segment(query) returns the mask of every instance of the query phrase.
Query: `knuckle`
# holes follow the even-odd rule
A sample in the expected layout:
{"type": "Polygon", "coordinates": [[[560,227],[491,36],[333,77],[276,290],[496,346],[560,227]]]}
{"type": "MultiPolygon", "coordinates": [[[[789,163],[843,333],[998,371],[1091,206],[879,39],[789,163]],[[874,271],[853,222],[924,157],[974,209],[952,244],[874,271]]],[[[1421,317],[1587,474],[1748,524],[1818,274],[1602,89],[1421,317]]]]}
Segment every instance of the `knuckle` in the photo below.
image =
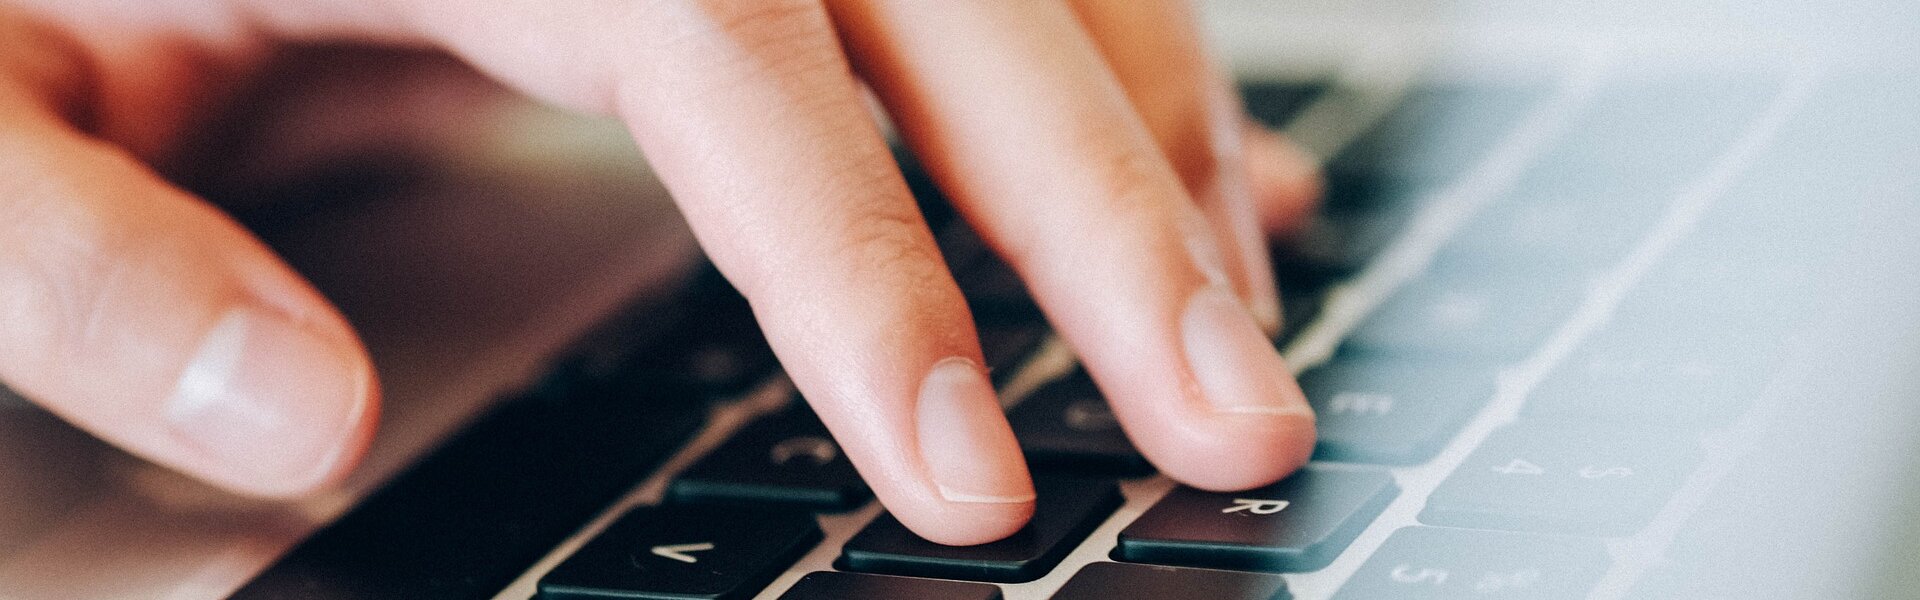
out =
{"type": "Polygon", "coordinates": [[[1097,191],[1105,196],[1109,214],[1107,218],[1114,220],[1120,232],[1139,231],[1171,226],[1171,208],[1181,196],[1181,188],[1171,180],[1164,159],[1149,150],[1129,148],[1102,151],[1095,159],[1097,191]]]}
{"type": "MultiPolygon", "coordinates": [[[[128,303],[140,303],[154,291],[151,286],[189,279],[192,239],[170,234],[152,225],[158,221],[140,201],[112,204],[82,199],[127,197],[139,192],[99,187],[105,184],[54,177],[13,177],[0,184],[9,201],[0,207],[6,227],[0,229],[0,281],[7,282],[0,292],[0,313],[8,316],[3,335],[17,349],[32,350],[10,356],[32,356],[53,366],[82,361],[88,349],[98,347],[100,338],[113,334],[105,319],[124,313],[128,303]]],[[[87,151],[101,153],[88,159],[111,169],[133,160],[120,152],[103,147],[87,151]]]]}
{"type": "Polygon", "coordinates": [[[759,0],[748,2],[736,0],[684,0],[677,21],[685,26],[683,35],[668,42],[699,47],[703,50],[716,46],[721,51],[714,54],[717,60],[744,60],[774,64],[799,57],[820,55],[831,49],[831,25],[824,7],[816,0],[759,0]]]}
{"type": "Polygon", "coordinates": [[[713,25],[718,31],[738,39],[755,39],[784,36],[808,29],[822,13],[824,7],[814,0],[759,0],[748,2],[736,0],[688,0],[687,7],[704,22],[713,25]]]}
{"type": "Polygon", "coordinates": [[[917,213],[888,208],[861,212],[861,217],[849,221],[845,226],[842,238],[847,247],[846,255],[852,258],[853,276],[868,281],[883,281],[917,290],[938,281],[943,268],[938,252],[917,213]]]}
{"type": "MultiPolygon", "coordinates": [[[[609,80],[618,81],[617,95],[676,102],[710,102],[716,97],[784,95],[776,100],[803,105],[827,97],[846,70],[829,17],[819,0],[680,0],[669,3],[671,10],[639,15],[657,35],[642,49],[609,65],[609,80]],[[643,77],[631,77],[632,72],[649,74],[643,77]]],[[[795,112],[810,106],[793,106],[795,112]]]]}

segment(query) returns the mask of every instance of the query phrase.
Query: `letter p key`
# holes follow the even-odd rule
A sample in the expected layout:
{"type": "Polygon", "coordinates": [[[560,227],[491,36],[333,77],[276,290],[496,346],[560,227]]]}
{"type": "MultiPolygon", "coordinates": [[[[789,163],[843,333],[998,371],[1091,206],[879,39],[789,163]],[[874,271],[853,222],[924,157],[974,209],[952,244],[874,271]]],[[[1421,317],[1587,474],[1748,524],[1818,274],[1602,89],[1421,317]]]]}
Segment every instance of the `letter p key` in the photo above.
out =
{"type": "Polygon", "coordinates": [[[1290,506],[1290,501],[1236,498],[1232,500],[1234,505],[1221,510],[1222,513],[1246,512],[1253,515],[1271,515],[1279,512],[1290,506]]]}

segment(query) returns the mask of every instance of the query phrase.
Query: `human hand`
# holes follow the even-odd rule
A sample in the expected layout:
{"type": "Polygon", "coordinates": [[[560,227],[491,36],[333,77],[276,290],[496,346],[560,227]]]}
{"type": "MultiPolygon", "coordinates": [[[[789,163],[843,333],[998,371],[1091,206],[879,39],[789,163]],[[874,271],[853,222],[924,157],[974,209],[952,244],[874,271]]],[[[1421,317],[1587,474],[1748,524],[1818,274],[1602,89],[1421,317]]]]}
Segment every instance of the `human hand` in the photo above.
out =
{"type": "Polygon", "coordinates": [[[725,1],[454,2],[450,0],[173,0],[128,7],[103,0],[15,0],[0,19],[0,315],[0,380],[68,420],[139,455],[246,494],[294,496],[338,481],[363,453],[379,413],[374,370],[349,325],[311,286],[217,208],[177,188],[161,174],[188,149],[203,112],[285,42],[321,40],[443,48],[519,90],[575,110],[621,117],[671,190],[714,263],[750,300],[784,366],[888,508],[923,537],[952,545],[992,541],[1016,531],[1032,512],[1032,483],[984,373],[969,313],[892,161],[858,85],[871,85],[909,143],[974,227],[1017,268],[1054,324],[1094,375],[1139,449],[1172,478],[1206,489],[1253,488],[1303,465],[1312,447],[1312,415],[1264,333],[1279,317],[1261,224],[1283,224],[1312,196],[1309,163],[1266,134],[1246,136],[1231,87],[1203,50],[1188,7],[1176,0],[1039,2],[725,1]]]}

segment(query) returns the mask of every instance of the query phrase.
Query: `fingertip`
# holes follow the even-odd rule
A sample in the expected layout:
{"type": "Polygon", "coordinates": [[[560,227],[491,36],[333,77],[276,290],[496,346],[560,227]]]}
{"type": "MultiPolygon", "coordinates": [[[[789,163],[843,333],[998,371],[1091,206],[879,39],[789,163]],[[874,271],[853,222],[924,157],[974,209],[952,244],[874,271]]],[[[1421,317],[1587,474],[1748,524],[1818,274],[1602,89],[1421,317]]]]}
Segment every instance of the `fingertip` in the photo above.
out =
{"type": "Polygon", "coordinates": [[[900,522],[925,540],[950,546],[970,546],[996,542],[1010,537],[1026,526],[1035,512],[1035,500],[999,502],[974,502],[934,499],[923,503],[901,503],[897,506],[890,505],[889,509],[900,522]]]}
{"type": "Polygon", "coordinates": [[[1219,492],[1240,491],[1272,484],[1300,469],[1310,460],[1315,441],[1315,427],[1312,415],[1263,415],[1218,420],[1203,427],[1213,430],[1216,442],[1211,444],[1188,444],[1190,448],[1171,457],[1163,457],[1157,461],[1163,473],[1184,484],[1202,490],[1219,492]]]}
{"type": "Polygon", "coordinates": [[[162,409],[169,434],[192,455],[184,467],[221,486],[246,495],[271,498],[299,497],[338,484],[362,458],[371,441],[379,411],[378,385],[373,366],[351,334],[317,330],[269,310],[239,306],[224,313],[206,333],[162,409]]]}
{"type": "Polygon", "coordinates": [[[1325,180],[1319,159],[1284,136],[1256,123],[1248,123],[1244,139],[1245,171],[1263,227],[1268,234],[1284,238],[1298,233],[1308,222],[1325,190],[1325,180]]]}

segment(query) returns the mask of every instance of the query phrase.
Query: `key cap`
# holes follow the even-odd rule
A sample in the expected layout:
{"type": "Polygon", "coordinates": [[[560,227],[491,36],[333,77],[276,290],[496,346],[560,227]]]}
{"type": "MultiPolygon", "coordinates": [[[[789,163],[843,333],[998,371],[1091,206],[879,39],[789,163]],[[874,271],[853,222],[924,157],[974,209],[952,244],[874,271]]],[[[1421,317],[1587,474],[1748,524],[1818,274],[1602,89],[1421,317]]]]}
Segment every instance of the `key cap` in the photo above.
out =
{"type": "Polygon", "coordinates": [[[233,596],[238,599],[333,598],[416,600],[462,600],[491,597],[642,479],[698,429],[707,413],[697,394],[671,387],[594,391],[575,385],[567,395],[535,394],[503,403],[332,524],[307,539],[233,596]]]}
{"type": "Polygon", "coordinates": [[[785,600],[1000,600],[1004,597],[997,586],[977,583],[852,573],[823,571],[807,574],[778,599],[785,600]]]}
{"type": "Polygon", "coordinates": [[[1274,263],[1283,269],[1304,269],[1333,278],[1343,278],[1358,272],[1396,237],[1411,217],[1417,191],[1390,198],[1370,197],[1371,191],[1354,191],[1344,187],[1346,182],[1329,183],[1329,197],[1341,201],[1312,218],[1300,233],[1277,249],[1274,263]],[[1351,207],[1362,202],[1375,205],[1358,208],[1351,207]]]}
{"type": "Polygon", "coordinates": [[[1426,180],[1440,180],[1461,175],[1489,153],[1533,110],[1548,89],[1544,86],[1529,82],[1516,85],[1427,85],[1410,90],[1397,106],[1331,162],[1331,169],[1389,173],[1426,180]]]}
{"type": "Polygon", "coordinates": [[[1667,501],[1699,461],[1699,450],[1691,433],[1682,430],[1523,421],[1494,432],[1437,489],[1418,518],[1425,525],[1605,536],[1632,534],[1645,524],[1667,501]]]}
{"type": "Polygon", "coordinates": [[[1336,595],[1335,600],[1564,599],[1584,598],[1609,567],[1609,559],[1599,540],[1510,533],[1419,527],[1410,527],[1396,530],[1336,595]]]}
{"type": "Polygon", "coordinates": [[[1281,265],[1276,262],[1276,280],[1280,290],[1282,306],[1282,330],[1275,338],[1276,347],[1283,349],[1317,318],[1324,304],[1325,296],[1332,285],[1337,282],[1338,278],[1292,270],[1292,265],[1281,265]]]}
{"type": "Polygon", "coordinates": [[[1460,425],[1492,397],[1495,371],[1493,367],[1402,360],[1344,357],[1305,373],[1299,380],[1317,416],[1318,441],[1315,459],[1397,465],[1417,464],[1431,458],[1457,431],[1460,425]]]}
{"type": "Polygon", "coordinates": [[[1071,478],[1037,477],[1035,482],[1038,501],[1032,522],[1006,540],[976,546],[958,547],[936,544],[915,536],[889,514],[883,513],[847,542],[837,567],[844,570],[896,575],[1013,583],[1032,581],[1047,573],[1123,502],[1116,485],[1109,481],[1071,478]]]}
{"type": "Polygon", "coordinates": [[[1052,600],[1157,600],[1179,598],[1219,600],[1285,600],[1291,597],[1281,576],[1267,574],[1102,562],[1087,565],[1052,596],[1052,600]]]}
{"type": "Polygon", "coordinates": [[[1507,280],[1452,274],[1447,276],[1431,275],[1408,285],[1364,320],[1347,341],[1347,348],[1357,353],[1492,361],[1499,362],[1515,360],[1532,351],[1571,315],[1580,298],[1580,282],[1527,279],[1507,280]]]}
{"type": "Polygon", "coordinates": [[[1751,331],[1755,322],[1766,323],[1771,332],[1789,331],[1818,313],[1823,296],[1832,286],[1821,281],[1827,262],[1801,253],[1766,252],[1767,238],[1778,237],[1771,231],[1745,231],[1745,239],[1708,241],[1690,240],[1678,245],[1630,291],[1618,309],[1621,316],[1650,324],[1659,323],[1690,332],[1751,331]]]}
{"type": "Polygon", "coordinates": [[[1009,419],[1027,457],[1036,470],[1093,473],[1120,476],[1145,475],[1154,469],[1125,436],[1106,402],[1091,379],[1082,371],[1033,392],[1009,413],[1009,419]]]}
{"type": "Polygon", "coordinates": [[[855,509],[871,498],[871,491],[817,418],[797,397],[793,406],[748,425],[684,473],[670,488],[670,496],[675,502],[739,505],[782,505],[803,509],[832,512],[855,509]]]}
{"type": "Polygon", "coordinates": [[[1270,571],[1312,571],[1328,565],[1385,507],[1399,492],[1391,477],[1382,471],[1333,469],[1310,466],[1276,484],[1245,492],[1211,493],[1184,487],[1176,488],[1120,533],[1116,558],[1127,561],[1181,566],[1270,571]]]}
{"type": "Polygon", "coordinates": [[[1019,275],[1004,261],[962,220],[955,219],[936,230],[936,241],[956,280],[977,316],[993,313],[1038,316],[1039,311],[1019,275]]]}
{"type": "Polygon", "coordinates": [[[1511,278],[1588,276],[1602,272],[1622,260],[1656,224],[1671,201],[1671,195],[1627,198],[1603,192],[1593,192],[1545,182],[1542,189],[1516,189],[1483,209],[1450,238],[1434,259],[1433,271],[1463,269],[1472,272],[1496,272],[1511,278]]]}
{"type": "Polygon", "coordinates": [[[691,506],[637,509],[622,517],[545,576],[538,584],[542,600],[617,599],[723,599],[749,598],[821,540],[822,533],[810,514],[773,510],[691,506]]]}
{"type": "Polygon", "coordinates": [[[1038,350],[1051,331],[1044,318],[1038,312],[1017,312],[975,310],[976,330],[979,337],[984,359],[992,380],[997,385],[1004,384],[1010,377],[1019,372],[1019,367],[1038,350]]]}
{"type": "Polygon", "coordinates": [[[1679,427],[1708,428],[1723,426],[1747,411],[1771,379],[1784,342],[1768,332],[1748,340],[1711,340],[1705,335],[1686,335],[1669,327],[1641,328],[1630,322],[1615,321],[1609,330],[1589,339],[1531,391],[1523,411],[1529,417],[1626,423],[1649,423],[1679,427]]]}
{"type": "Polygon", "coordinates": [[[778,367],[778,362],[762,333],[747,301],[714,270],[708,270],[690,292],[691,297],[682,301],[695,305],[695,313],[676,328],[676,334],[644,354],[642,368],[684,377],[717,399],[745,392],[773,375],[778,367]]]}
{"type": "Polygon", "coordinates": [[[1328,89],[1324,82],[1290,82],[1268,81],[1242,83],[1240,90],[1248,115],[1269,127],[1282,128],[1318,97],[1328,89]]]}
{"type": "Polygon", "coordinates": [[[1668,197],[1712,167],[1714,161],[1731,150],[1741,135],[1753,128],[1767,106],[1783,88],[1780,79],[1749,74],[1716,74],[1690,73],[1684,76],[1656,76],[1601,87],[1578,113],[1564,134],[1533,166],[1525,178],[1562,189],[1595,188],[1611,198],[1668,197]]]}

